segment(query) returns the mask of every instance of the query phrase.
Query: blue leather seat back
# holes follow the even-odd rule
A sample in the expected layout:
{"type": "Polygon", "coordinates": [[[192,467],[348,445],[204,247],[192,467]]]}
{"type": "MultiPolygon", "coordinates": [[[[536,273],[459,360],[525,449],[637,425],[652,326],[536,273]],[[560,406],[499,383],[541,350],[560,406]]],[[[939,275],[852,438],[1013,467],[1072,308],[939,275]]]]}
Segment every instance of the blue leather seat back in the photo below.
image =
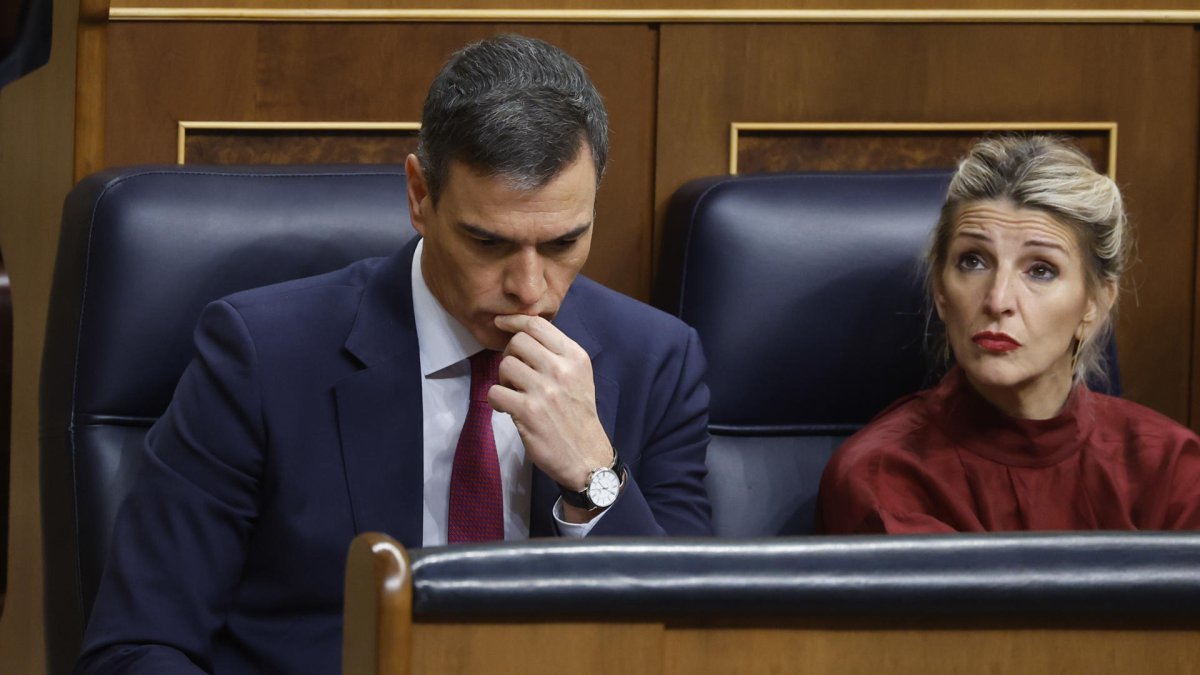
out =
{"type": "Polygon", "coordinates": [[[888,403],[925,380],[922,355],[925,318],[921,260],[944,197],[948,176],[944,173],[846,174],[766,175],[727,178],[687,185],[677,198],[692,205],[675,313],[699,331],[709,358],[713,430],[724,433],[843,433],[855,430],[888,403]]]}
{"type": "Polygon", "coordinates": [[[712,391],[709,489],[719,536],[756,536],[810,533],[818,481],[827,459],[845,437],[857,430],[890,402],[929,383],[924,341],[926,317],[921,260],[945,195],[949,174],[942,171],[844,174],[774,174],[712,177],[689,182],[673,196],[667,219],[655,303],[698,329],[710,366],[708,381],[712,391]]]}
{"type": "Polygon", "coordinates": [[[65,672],[77,652],[80,636],[97,587],[117,509],[136,474],[146,431],[166,408],[180,376],[193,354],[192,331],[202,308],[211,301],[238,290],[329,271],[365,257],[390,254],[415,234],[408,220],[404,175],[402,167],[205,167],[153,166],[110,170],[85,178],[66,198],[42,367],[41,474],[45,558],[47,643],[52,662],[50,672],[65,672]]]}
{"type": "Polygon", "coordinates": [[[848,434],[738,436],[714,432],[708,449],[706,486],[712,504],[714,533],[723,537],[758,537],[812,534],[814,525],[818,481],[829,459],[848,434]]]}

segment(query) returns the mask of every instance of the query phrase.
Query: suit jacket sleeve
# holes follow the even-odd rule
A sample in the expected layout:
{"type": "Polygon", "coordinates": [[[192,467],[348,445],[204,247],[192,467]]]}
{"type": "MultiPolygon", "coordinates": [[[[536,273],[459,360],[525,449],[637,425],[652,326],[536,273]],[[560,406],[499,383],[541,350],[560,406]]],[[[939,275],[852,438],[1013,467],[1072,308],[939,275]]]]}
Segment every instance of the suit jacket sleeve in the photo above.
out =
{"type": "Polygon", "coordinates": [[[229,304],[220,301],[207,307],[196,330],[197,357],[185,371],[170,407],[148,434],[140,474],[118,514],[103,575],[84,639],[84,649],[76,673],[198,673],[212,670],[212,639],[221,626],[244,562],[247,539],[255,523],[265,435],[258,394],[255,349],[241,318],[229,304]]]}
{"type": "Polygon", "coordinates": [[[591,531],[588,536],[707,536],[712,534],[711,513],[705,487],[709,391],[704,381],[706,365],[697,333],[688,327],[686,340],[668,353],[650,386],[649,395],[644,403],[647,413],[644,437],[639,441],[619,437],[613,441],[622,457],[628,457],[629,475],[621,495],[591,531]],[[631,453],[631,444],[639,444],[638,453],[631,453]]]}

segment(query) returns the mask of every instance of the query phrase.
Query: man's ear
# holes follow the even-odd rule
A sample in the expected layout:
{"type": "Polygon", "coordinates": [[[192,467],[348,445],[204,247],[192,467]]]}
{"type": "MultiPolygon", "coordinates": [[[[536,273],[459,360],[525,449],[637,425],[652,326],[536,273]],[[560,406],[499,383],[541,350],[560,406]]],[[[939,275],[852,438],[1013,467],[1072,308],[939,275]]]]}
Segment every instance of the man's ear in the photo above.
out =
{"type": "Polygon", "coordinates": [[[408,154],[405,163],[405,170],[407,178],[407,199],[411,222],[414,228],[420,235],[425,236],[429,217],[433,209],[432,200],[420,161],[415,154],[408,154]]]}

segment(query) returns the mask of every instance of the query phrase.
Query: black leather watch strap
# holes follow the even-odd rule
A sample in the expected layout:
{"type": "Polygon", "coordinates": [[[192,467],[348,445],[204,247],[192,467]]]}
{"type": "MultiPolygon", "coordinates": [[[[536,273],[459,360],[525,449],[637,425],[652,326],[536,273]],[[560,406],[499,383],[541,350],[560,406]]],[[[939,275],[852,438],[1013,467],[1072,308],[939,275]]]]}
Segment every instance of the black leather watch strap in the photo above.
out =
{"type": "MultiPolygon", "coordinates": [[[[560,484],[557,484],[560,490],[561,497],[565,503],[577,508],[591,510],[598,507],[591,501],[588,495],[588,484],[582,491],[575,491],[560,484]]],[[[617,474],[623,487],[626,478],[626,469],[620,462],[619,456],[616,449],[613,447],[613,461],[609,468],[613,470],[617,474]]]]}
{"type": "Polygon", "coordinates": [[[577,492],[569,489],[559,484],[560,494],[565,503],[577,508],[589,510],[595,506],[587,496],[587,489],[577,492]]]}

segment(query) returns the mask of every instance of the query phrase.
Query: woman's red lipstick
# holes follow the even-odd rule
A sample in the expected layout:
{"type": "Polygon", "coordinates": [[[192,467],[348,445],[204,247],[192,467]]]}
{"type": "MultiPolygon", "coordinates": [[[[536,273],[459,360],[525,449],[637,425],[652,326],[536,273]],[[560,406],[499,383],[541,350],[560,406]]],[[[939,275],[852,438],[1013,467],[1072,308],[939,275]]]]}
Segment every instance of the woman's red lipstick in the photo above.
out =
{"type": "Polygon", "coordinates": [[[981,331],[972,336],[972,340],[987,351],[1001,353],[1008,352],[1016,349],[1022,345],[1015,339],[1005,333],[999,332],[981,331]]]}

